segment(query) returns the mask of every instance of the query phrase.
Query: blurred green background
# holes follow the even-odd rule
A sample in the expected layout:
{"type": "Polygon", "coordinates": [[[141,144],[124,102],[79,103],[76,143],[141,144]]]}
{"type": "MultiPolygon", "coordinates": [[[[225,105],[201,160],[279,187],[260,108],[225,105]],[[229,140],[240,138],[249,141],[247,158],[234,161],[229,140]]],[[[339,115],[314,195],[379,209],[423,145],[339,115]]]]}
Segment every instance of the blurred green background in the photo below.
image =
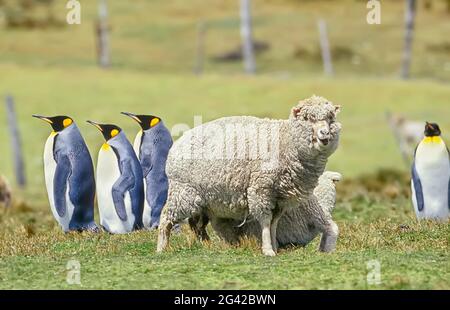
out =
{"type": "MultiPolygon", "coordinates": [[[[450,16],[445,1],[418,1],[410,81],[399,81],[399,77],[404,31],[404,0],[383,1],[381,8],[381,25],[369,25],[366,21],[366,1],[257,0],[252,2],[254,41],[264,42],[269,48],[256,55],[257,74],[253,76],[243,74],[242,61],[218,62],[214,58],[240,49],[239,1],[214,0],[210,1],[108,0],[112,67],[104,71],[97,66],[95,26],[98,6],[98,1],[81,1],[81,25],[66,24],[66,1],[36,0],[1,0],[0,5],[0,95],[14,95],[24,146],[29,189],[43,192],[42,162],[39,156],[50,128],[29,117],[32,113],[47,114],[68,114],[76,119],[94,154],[102,141],[100,135],[83,122],[89,118],[116,123],[122,125],[132,140],[137,127],[118,113],[123,110],[160,115],[169,127],[179,123],[193,124],[193,117],[198,114],[205,121],[227,115],[254,115],[262,117],[286,118],[289,110],[298,100],[317,94],[343,106],[340,118],[344,126],[341,147],[331,161],[329,168],[339,170],[347,177],[384,168],[406,169],[385,118],[386,109],[412,119],[437,121],[444,129],[444,137],[450,128],[449,109],[450,87],[450,16]],[[327,22],[335,75],[331,78],[324,78],[316,23],[320,17],[327,22]],[[200,21],[206,25],[204,75],[193,75],[196,54],[197,26],[200,21]]],[[[12,160],[4,116],[0,123],[0,136],[3,150],[0,164],[0,172],[13,180],[12,160]]],[[[0,104],[0,112],[4,115],[4,106],[0,104]]]]}

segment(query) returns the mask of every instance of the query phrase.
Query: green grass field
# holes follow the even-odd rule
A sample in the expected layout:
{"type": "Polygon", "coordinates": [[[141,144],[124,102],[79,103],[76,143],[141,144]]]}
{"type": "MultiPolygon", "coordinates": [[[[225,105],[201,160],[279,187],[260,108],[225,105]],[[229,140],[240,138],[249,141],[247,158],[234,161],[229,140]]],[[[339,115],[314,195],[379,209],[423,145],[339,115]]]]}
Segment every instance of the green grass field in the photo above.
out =
{"type": "MultiPolygon", "coordinates": [[[[343,124],[341,147],[331,160],[329,168],[339,171],[348,179],[383,168],[403,169],[402,162],[384,119],[384,111],[388,107],[397,112],[406,111],[412,117],[434,119],[443,125],[444,135],[450,128],[447,115],[450,90],[447,86],[425,81],[405,82],[364,79],[356,80],[301,79],[283,80],[272,77],[255,78],[207,76],[197,79],[186,76],[151,75],[117,71],[101,72],[96,69],[48,70],[9,65],[1,67],[4,74],[0,79],[0,92],[18,93],[16,98],[26,157],[29,185],[26,191],[17,192],[24,201],[8,212],[0,211],[0,288],[78,288],[66,285],[66,262],[73,258],[82,262],[82,288],[279,288],[449,288],[449,224],[416,223],[409,200],[402,198],[392,200],[382,197],[349,196],[338,204],[335,217],[341,229],[337,252],[328,256],[316,252],[317,240],[305,248],[284,250],[275,259],[263,258],[256,243],[249,240],[241,249],[227,246],[215,237],[210,245],[198,244],[188,232],[175,237],[172,250],[164,255],[155,255],[156,233],[140,232],[125,236],[64,234],[59,231],[50,213],[43,183],[42,158],[43,144],[50,130],[46,124],[31,118],[32,113],[50,114],[67,113],[77,120],[92,152],[96,154],[103,138],[84,121],[88,119],[113,122],[123,126],[131,139],[137,130],[136,125],[118,113],[123,110],[154,113],[164,118],[169,127],[182,122],[192,126],[194,115],[201,115],[205,121],[224,115],[245,114],[282,118],[287,116],[290,107],[299,99],[315,93],[323,95],[343,106],[340,118],[343,124]],[[366,263],[373,259],[380,260],[382,271],[382,285],[368,287],[366,263]]],[[[2,156],[0,170],[11,178],[12,172],[9,148],[5,147],[2,156]]],[[[9,145],[3,121],[0,126],[2,145],[9,145]]]]}
{"type": "MultiPolygon", "coordinates": [[[[450,289],[450,225],[416,221],[408,195],[408,182],[400,178],[381,184],[386,190],[368,190],[364,184],[394,171],[408,175],[385,118],[386,110],[401,113],[412,119],[436,121],[441,125],[445,139],[450,143],[450,99],[448,54],[429,50],[430,46],[446,42],[450,26],[448,17],[437,2],[432,11],[419,11],[413,75],[418,78],[407,82],[396,79],[401,51],[403,11],[401,1],[383,2],[382,26],[370,26],[365,23],[366,5],[360,1],[307,1],[279,0],[255,2],[255,36],[270,43],[272,49],[257,58],[260,75],[252,77],[241,75],[241,63],[225,65],[212,62],[209,57],[239,45],[237,1],[212,1],[208,7],[202,6],[203,1],[152,1],[134,0],[132,5],[110,0],[112,31],[113,68],[105,71],[95,67],[95,48],[92,32],[96,6],[91,2],[83,2],[83,22],[81,26],[42,30],[6,30],[0,27],[0,96],[14,94],[25,156],[28,187],[22,190],[15,188],[15,206],[10,210],[0,209],[0,289],[79,289],[446,289],[450,289]],[[255,240],[245,240],[240,247],[227,246],[212,233],[212,242],[205,244],[198,242],[186,228],[172,239],[172,249],[161,255],[155,255],[156,232],[138,232],[122,236],[105,234],[62,234],[50,212],[44,184],[42,152],[51,127],[33,118],[31,114],[67,114],[74,118],[87,142],[95,163],[103,139],[96,129],[84,122],[88,119],[116,123],[133,139],[138,129],[135,123],[119,113],[123,111],[149,113],[161,116],[168,127],[183,124],[193,127],[194,116],[201,116],[204,122],[227,115],[252,115],[260,117],[285,118],[297,101],[313,94],[321,95],[343,106],[339,119],[343,125],[340,147],[330,160],[328,169],[342,172],[345,181],[338,187],[340,197],[333,216],[341,228],[336,253],[324,254],[317,252],[319,239],[304,248],[283,249],[276,258],[263,257],[255,240]],[[336,78],[322,78],[320,61],[316,61],[317,46],[316,17],[328,18],[332,45],[349,47],[353,56],[336,61],[336,78]],[[206,74],[198,77],[191,74],[195,48],[195,27],[199,20],[208,21],[206,74]],[[81,286],[66,284],[67,262],[74,259],[81,263],[81,286]],[[376,259],[381,265],[381,285],[369,285],[367,263],[376,259]],[[299,49],[309,57],[299,58],[294,56],[299,49]],[[392,186],[402,194],[390,195],[392,186]]],[[[0,173],[14,183],[10,143],[2,103],[0,112],[0,173]]],[[[57,7],[55,12],[65,12],[64,7],[57,7]]]]}

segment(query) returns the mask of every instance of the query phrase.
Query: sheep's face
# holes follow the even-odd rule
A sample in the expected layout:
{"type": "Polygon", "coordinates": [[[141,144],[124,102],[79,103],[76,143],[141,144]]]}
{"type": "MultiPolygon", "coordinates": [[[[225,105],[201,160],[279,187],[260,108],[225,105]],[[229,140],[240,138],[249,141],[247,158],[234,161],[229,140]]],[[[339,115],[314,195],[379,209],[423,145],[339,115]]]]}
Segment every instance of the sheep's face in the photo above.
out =
{"type": "Polygon", "coordinates": [[[331,153],[337,148],[341,124],[336,121],[336,117],[340,110],[340,106],[335,106],[325,98],[314,96],[300,102],[297,106],[292,109],[291,119],[294,123],[296,130],[300,130],[300,136],[307,141],[311,149],[314,149],[320,152],[327,151],[331,153]]]}

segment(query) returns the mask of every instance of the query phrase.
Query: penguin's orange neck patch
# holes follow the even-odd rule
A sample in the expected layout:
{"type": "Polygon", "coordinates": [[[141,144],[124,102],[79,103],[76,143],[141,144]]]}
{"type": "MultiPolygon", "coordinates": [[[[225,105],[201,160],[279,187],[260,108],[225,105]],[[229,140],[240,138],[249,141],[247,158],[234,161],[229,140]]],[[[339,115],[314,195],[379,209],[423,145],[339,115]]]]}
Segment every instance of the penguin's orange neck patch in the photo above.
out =
{"type": "Polygon", "coordinates": [[[423,140],[424,143],[440,143],[442,142],[442,138],[439,136],[433,136],[429,137],[425,137],[423,140]]]}
{"type": "Polygon", "coordinates": [[[102,146],[102,150],[106,151],[110,149],[110,145],[106,143],[105,142],[102,146]]]}

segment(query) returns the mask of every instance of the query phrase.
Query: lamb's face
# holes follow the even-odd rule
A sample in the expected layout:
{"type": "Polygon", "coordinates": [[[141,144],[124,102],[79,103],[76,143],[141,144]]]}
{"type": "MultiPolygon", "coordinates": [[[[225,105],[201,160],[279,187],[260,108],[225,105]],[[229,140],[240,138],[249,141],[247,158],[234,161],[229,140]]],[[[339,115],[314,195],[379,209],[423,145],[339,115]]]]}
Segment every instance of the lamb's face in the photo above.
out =
{"type": "Polygon", "coordinates": [[[340,106],[335,106],[324,98],[314,96],[301,102],[297,106],[292,109],[291,118],[296,128],[300,131],[299,135],[308,142],[311,149],[314,149],[320,152],[328,152],[331,154],[337,148],[339,137],[339,133],[342,125],[336,121],[336,117],[340,110],[340,106]]]}

